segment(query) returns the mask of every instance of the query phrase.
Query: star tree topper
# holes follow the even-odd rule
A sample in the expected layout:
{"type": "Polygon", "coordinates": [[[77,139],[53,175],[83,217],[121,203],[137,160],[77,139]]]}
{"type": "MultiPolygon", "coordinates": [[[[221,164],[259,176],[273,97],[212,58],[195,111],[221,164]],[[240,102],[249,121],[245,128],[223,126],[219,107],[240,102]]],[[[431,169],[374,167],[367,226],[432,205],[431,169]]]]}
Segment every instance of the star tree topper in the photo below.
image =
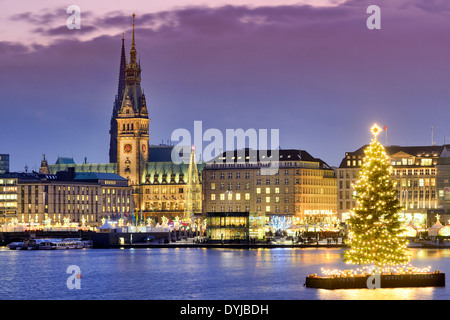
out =
{"type": "Polygon", "coordinates": [[[378,135],[382,130],[377,124],[375,124],[371,127],[371,131],[374,136],[375,140],[376,139],[378,135]]]}

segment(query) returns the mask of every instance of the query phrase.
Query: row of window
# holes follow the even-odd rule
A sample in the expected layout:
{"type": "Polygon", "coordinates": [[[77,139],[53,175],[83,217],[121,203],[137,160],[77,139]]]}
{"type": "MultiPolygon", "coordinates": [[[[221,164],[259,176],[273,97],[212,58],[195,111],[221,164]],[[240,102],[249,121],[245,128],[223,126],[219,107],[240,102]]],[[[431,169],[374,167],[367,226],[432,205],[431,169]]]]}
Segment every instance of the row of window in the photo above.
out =
{"type": "MultiPolygon", "coordinates": [[[[222,193],[217,195],[212,193],[210,196],[210,200],[213,201],[219,200],[222,201],[237,201],[244,200],[248,201],[252,199],[250,193],[246,193],[241,196],[241,193],[222,193]]],[[[335,203],[336,199],[335,197],[328,197],[306,196],[296,197],[295,200],[296,203],[302,202],[305,203],[328,203],[330,204],[335,203]]],[[[269,196],[264,197],[256,196],[256,203],[261,203],[263,199],[265,203],[270,203],[272,202],[277,203],[281,203],[281,198],[278,196],[273,197],[269,196]]],[[[290,203],[290,197],[284,197],[284,203],[290,203]]]]}
{"type": "MultiPolygon", "coordinates": [[[[220,212],[241,212],[242,210],[245,212],[250,212],[250,207],[249,205],[243,206],[237,205],[235,206],[220,206],[217,208],[219,213],[220,212]]],[[[273,207],[269,205],[263,207],[266,213],[274,212],[277,213],[282,212],[279,210],[281,210],[279,206],[275,206],[273,207]]],[[[256,212],[258,213],[262,212],[262,207],[260,206],[256,206],[256,212]]],[[[284,212],[287,213],[289,212],[289,206],[285,206],[284,208],[284,212]]],[[[211,206],[211,212],[216,212],[216,206],[211,206]]]]}
{"type": "Polygon", "coordinates": [[[150,212],[155,211],[167,211],[171,210],[176,211],[180,211],[184,210],[184,203],[182,202],[151,202],[147,201],[146,203],[145,201],[145,210],[150,212]]]}
{"type": "Polygon", "coordinates": [[[425,169],[394,169],[393,171],[393,175],[436,175],[436,169],[430,168],[432,169],[429,168],[425,169]]]}
{"type": "MultiPolygon", "coordinates": [[[[430,187],[428,186],[435,187],[436,185],[436,179],[434,178],[421,178],[419,179],[399,179],[395,182],[397,182],[397,187],[430,187]]],[[[353,181],[345,180],[347,181],[339,181],[339,189],[344,189],[344,182],[345,182],[345,189],[351,189],[352,187],[356,182],[357,181],[353,181]]]]}
{"type": "Polygon", "coordinates": [[[428,166],[432,166],[433,164],[433,159],[429,158],[420,159],[420,162],[418,161],[415,162],[413,158],[404,158],[402,159],[392,159],[391,161],[391,165],[394,166],[404,166],[408,165],[409,166],[413,165],[428,166]]]}
{"type": "MultiPolygon", "coordinates": [[[[416,161],[415,162],[413,158],[404,158],[400,159],[392,159],[390,163],[393,166],[410,166],[414,165],[427,166],[432,166],[433,164],[433,159],[429,158],[420,159],[420,161],[416,161]]],[[[347,162],[347,166],[349,167],[353,166],[354,167],[359,167],[363,164],[361,159],[357,160],[349,160],[348,158],[347,162]]]]}
{"type": "MultiPolygon", "coordinates": [[[[156,187],[156,188],[149,189],[145,189],[144,193],[147,194],[152,194],[150,193],[156,194],[160,193],[160,189],[156,187]]],[[[174,187],[170,188],[170,194],[174,194],[178,192],[178,193],[182,193],[184,192],[184,188],[179,188],[174,187]]],[[[161,193],[164,194],[168,193],[167,192],[167,188],[166,187],[162,187],[161,189],[161,193]]]]}
{"type": "MultiPolygon", "coordinates": [[[[434,168],[427,168],[423,169],[394,169],[392,173],[394,176],[399,175],[436,175],[436,169],[434,168]]],[[[356,179],[358,176],[359,170],[358,170],[352,169],[354,170],[339,170],[339,178],[341,179],[345,179],[343,178],[349,179],[351,178],[356,179]]]]}
{"type": "MultiPolygon", "coordinates": [[[[437,208],[437,202],[432,200],[422,200],[418,201],[412,201],[405,204],[404,203],[405,208],[410,209],[428,209],[437,208]]],[[[356,204],[353,200],[353,202],[349,201],[339,201],[339,209],[342,210],[350,210],[354,208],[355,208],[356,204]]]]}
{"type": "MultiPolygon", "coordinates": [[[[434,200],[436,197],[436,190],[434,189],[427,189],[423,190],[402,190],[397,192],[397,198],[401,200],[402,199],[415,199],[419,198],[420,199],[425,198],[426,200],[430,199],[434,200]]],[[[353,191],[351,195],[349,190],[344,192],[340,190],[339,195],[339,200],[348,200],[354,198],[356,195],[356,191],[353,191]],[[345,194],[345,199],[344,197],[345,194]]],[[[440,189],[440,194],[439,194],[441,197],[441,190],[442,192],[442,197],[444,191],[440,189]]]]}
{"type": "Polygon", "coordinates": [[[14,185],[18,182],[17,181],[16,179],[0,179],[0,185],[14,185]]]}
{"type": "MultiPolygon", "coordinates": [[[[320,177],[327,176],[333,177],[334,175],[333,171],[328,172],[319,170],[295,170],[295,174],[297,175],[312,176],[320,177]]],[[[221,172],[218,175],[219,179],[225,179],[226,177],[229,179],[233,179],[233,174],[236,180],[237,179],[241,179],[241,176],[245,178],[246,179],[250,179],[250,172],[246,172],[241,175],[241,172],[235,172],[237,173],[229,172],[226,174],[227,173],[221,172]]],[[[210,176],[211,180],[216,178],[216,172],[211,172],[210,176]]],[[[289,170],[284,170],[284,175],[289,175],[289,170]]],[[[256,174],[257,176],[261,176],[262,172],[259,170],[256,174]]],[[[277,176],[280,175],[280,171],[278,171],[273,175],[277,176]]]]}

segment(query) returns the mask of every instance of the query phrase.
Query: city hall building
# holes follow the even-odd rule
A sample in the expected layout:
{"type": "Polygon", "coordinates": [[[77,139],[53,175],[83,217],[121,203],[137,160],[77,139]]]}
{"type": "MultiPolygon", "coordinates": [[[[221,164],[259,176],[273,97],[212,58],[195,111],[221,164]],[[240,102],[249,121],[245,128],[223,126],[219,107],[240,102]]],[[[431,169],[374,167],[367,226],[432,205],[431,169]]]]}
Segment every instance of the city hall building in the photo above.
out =
{"type": "MultiPolygon", "coordinates": [[[[392,169],[392,179],[396,180],[397,196],[403,209],[400,217],[406,222],[412,221],[418,227],[431,226],[436,220],[437,213],[441,216],[441,223],[447,224],[450,216],[450,145],[444,145],[438,146],[389,146],[385,147],[392,169]]],[[[363,146],[355,151],[346,153],[337,171],[338,193],[338,215],[340,219],[346,220],[356,205],[354,185],[358,179],[358,174],[364,158],[364,149],[368,146],[363,146]]]]}
{"type": "Polygon", "coordinates": [[[114,102],[110,124],[109,163],[98,164],[92,163],[75,163],[72,158],[59,158],[54,165],[49,165],[48,169],[51,174],[72,168],[77,172],[88,172],[113,173],[125,178],[132,188],[135,214],[145,218],[150,217],[159,220],[164,216],[170,219],[177,217],[181,218],[201,214],[201,172],[203,168],[203,164],[197,164],[191,153],[180,155],[180,163],[172,161],[172,152],[174,147],[169,145],[150,145],[149,107],[145,94],[141,87],[141,67],[137,57],[134,27],[134,14],[133,17],[133,28],[131,48],[128,62],[125,53],[125,47],[123,37],[120,60],[118,90],[114,102]]]}

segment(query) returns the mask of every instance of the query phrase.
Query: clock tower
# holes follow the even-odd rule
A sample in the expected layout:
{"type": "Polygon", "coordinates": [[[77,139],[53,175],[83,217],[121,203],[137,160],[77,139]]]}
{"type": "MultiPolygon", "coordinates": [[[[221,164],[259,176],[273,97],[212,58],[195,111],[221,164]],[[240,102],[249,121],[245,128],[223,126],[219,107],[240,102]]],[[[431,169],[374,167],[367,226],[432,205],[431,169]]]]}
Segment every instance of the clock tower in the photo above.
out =
{"type": "Polygon", "coordinates": [[[143,176],[148,159],[149,137],[149,119],[145,96],[141,89],[141,68],[139,63],[136,58],[137,55],[135,43],[134,26],[134,19],[135,15],[133,13],[133,26],[132,43],[130,53],[130,61],[125,68],[125,86],[116,119],[117,123],[117,173],[121,176],[129,180],[130,184],[136,186],[140,184],[143,176]]]}

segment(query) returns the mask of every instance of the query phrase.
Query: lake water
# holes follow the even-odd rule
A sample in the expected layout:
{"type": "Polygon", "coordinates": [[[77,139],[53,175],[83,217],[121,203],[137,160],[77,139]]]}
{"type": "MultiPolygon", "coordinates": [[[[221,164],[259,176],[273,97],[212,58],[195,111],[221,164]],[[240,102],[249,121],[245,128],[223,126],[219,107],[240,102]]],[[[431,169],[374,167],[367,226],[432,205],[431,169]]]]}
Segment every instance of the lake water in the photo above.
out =
{"type": "MultiPolygon", "coordinates": [[[[404,299],[427,300],[450,299],[450,287],[436,288],[422,288],[334,290],[314,289],[304,287],[305,277],[312,273],[320,273],[321,267],[347,269],[356,267],[345,265],[342,261],[343,249],[282,249],[261,249],[255,250],[184,248],[120,249],[93,249],[37,251],[18,251],[0,248],[0,298],[4,300],[24,299],[29,300],[95,300],[99,299],[114,300],[294,300],[305,300],[404,299]],[[68,290],[67,279],[72,275],[65,272],[70,265],[77,265],[81,270],[80,289],[68,290]]],[[[412,249],[413,256],[412,265],[419,267],[432,266],[432,271],[440,270],[450,275],[450,249],[412,249]]]]}

